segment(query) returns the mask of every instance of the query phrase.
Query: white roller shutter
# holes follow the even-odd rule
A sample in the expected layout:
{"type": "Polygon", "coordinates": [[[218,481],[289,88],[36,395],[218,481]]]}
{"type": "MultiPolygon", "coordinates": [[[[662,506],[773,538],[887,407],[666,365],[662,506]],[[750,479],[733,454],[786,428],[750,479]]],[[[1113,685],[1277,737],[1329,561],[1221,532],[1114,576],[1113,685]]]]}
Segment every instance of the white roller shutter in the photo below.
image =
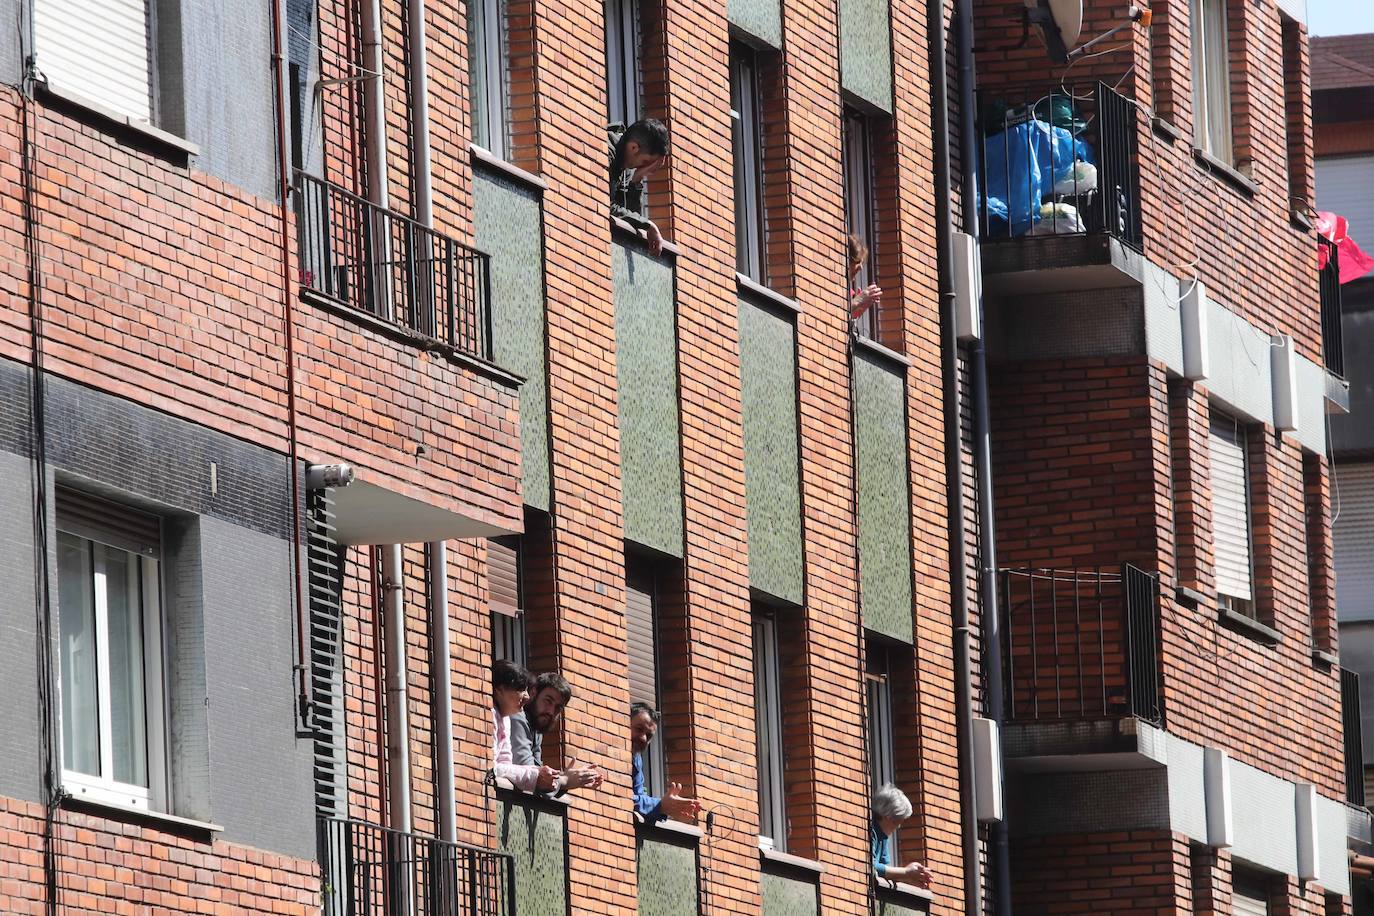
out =
{"type": "Polygon", "coordinates": [[[488,540],[487,564],[490,610],[495,613],[513,617],[519,616],[522,611],[520,580],[520,559],[518,539],[488,540]]]}
{"type": "Polygon", "coordinates": [[[1265,880],[1258,875],[1252,875],[1245,872],[1238,872],[1233,875],[1232,909],[1234,916],[1269,916],[1268,893],[1265,880]]]}
{"type": "Polygon", "coordinates": [[[1334,521],[1332,525],[1336,582],[1336,603],[1338,618],[1343,621],[1374,620],[1374,462],[1336,467],[1332,497],[1334,521]]]}
{"type": "Polygon", "coordinates": [[[1252,590],[1249,497],[1245,430],[1234,418],[1214,412],[1211,420],[1210,437],[1211,481],[1216,586],[1219,594],[1247,601],[1253,600],[1252,590]]]}
{"type": "Polygon", "coordinates": [[[37,0],[35,11],[37,65],[53,90],[73,93],[136,120],[152,121],[149,43],[149,20],[146,0],[37,0]]]}
{"type": "Polygon", "coordinates": [[[1315,187],[1319,209],[1333,211],[1348,218],[1350,236],[1368,249],[1368,239],[1374,239],[1374,156],[1363,155],[1333,158],[1329,157],[1317,159],[1315,163],[1315,187]]]}

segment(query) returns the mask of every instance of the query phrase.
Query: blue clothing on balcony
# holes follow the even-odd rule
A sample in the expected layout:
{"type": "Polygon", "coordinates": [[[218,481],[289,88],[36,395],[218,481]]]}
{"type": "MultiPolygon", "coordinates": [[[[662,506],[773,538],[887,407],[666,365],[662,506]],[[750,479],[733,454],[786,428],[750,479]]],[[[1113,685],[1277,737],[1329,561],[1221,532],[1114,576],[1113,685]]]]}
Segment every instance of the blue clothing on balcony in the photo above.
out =
{"type": "Polygon", "coordinates": [[[892,859],[891,839],[890,835],[883,831],[878,820],[874,818],[871,822],[870,831],[870,839],[871,857],[875,874],[879,877],[885,877],[887,867],[893,864],[892,859]]]}
{"type": "Polygon", "coordinates": [[[646,792],[642,756],[639,752],[635,752],[632,756],[632,787],[635,811],[643,817],[648,823],[655,823],[667,818],[663,812],[660,799],[650,795],[646,792]]]}
{"type": "Polygon", "coordinates": [[[987,137],[984,142],[984,195],[990,235],[1018,236],[1031,229],[1041,218],[1041,202],[1052,196],[1055,183],[1071,173],[1076,161],[1095,164],[1095,157],[1091,146],[1068,129],[1037,119],[1031,119],[987,137]]]}

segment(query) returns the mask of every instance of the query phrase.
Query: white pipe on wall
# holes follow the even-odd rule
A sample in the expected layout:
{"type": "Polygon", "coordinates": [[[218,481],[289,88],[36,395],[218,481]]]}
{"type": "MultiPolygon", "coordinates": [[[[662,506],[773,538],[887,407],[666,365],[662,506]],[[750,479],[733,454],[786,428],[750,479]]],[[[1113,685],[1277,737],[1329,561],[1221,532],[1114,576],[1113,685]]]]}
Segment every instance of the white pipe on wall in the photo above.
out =
{"type": "Polygon", "coordinates": [[[390,828],[407,833],[412,827],[408,708],[408,678],[402,548],[398,543],[383,548],[383,580],[385,592],[384,634],[385,638],[385,686],[387,723],[386,734],[390,812],[390,828]]]}

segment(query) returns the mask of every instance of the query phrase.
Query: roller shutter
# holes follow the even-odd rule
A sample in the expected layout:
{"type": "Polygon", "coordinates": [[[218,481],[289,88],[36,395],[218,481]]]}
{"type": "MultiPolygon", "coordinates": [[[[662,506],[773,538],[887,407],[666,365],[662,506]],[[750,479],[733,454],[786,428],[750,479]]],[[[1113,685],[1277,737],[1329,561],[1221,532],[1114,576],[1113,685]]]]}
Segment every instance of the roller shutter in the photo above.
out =
{"type": "Polygon", "coordinates": [[[70,92],[136,120],[152,122],[149,16],[146,0],[37,0],[35,11],[37,64],[53,90],[70,92]]]}
{"type": "Polygon", "coordinates": [[[1337,611],[1341,621],[1374,620],[1374,464],[1354,464],[1336,467],[1333,491],[1333,531],[1337,611]]]}
{"type": "Polygon", "coordinates": [[[1215,574],[1218,593],[1246,601],[1253,601],[1248,474],[1245,430],[1233,417],[1214,413],[1211,421],[1210,440],[1212,508],[1215,554],[1215,574]]]}

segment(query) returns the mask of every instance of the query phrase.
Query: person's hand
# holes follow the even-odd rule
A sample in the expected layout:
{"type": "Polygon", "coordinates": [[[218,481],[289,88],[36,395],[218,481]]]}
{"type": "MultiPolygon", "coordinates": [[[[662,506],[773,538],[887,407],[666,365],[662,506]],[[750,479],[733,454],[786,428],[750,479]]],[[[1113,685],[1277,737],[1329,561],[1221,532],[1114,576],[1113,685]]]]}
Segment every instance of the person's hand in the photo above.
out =
{"type": "Polygon", "coordinates": [[[913,862],[900,869],[901,877],[893,876],[892,870],[888,870],[888,877],[914,884],[922,888],[929,888],[932,880],[932,874],[927,867],[918,862],[913,862]]]}
{"type": "Polygon", "coordinates": [[[539,768],[536,784],[536,790],[543,792],[549,792],[554,790],[557,785],[560,772],[546,765],[539,768]]]}
{"type": "Polygon", "coordinates": [[[682,796],[682,784],[674,782],[670,783],[668,791],[661,800],[661,806],[664,813],[670,818],[681,821],[694,821],[700,810],[700,803],[695,799],[682,796]]]}
{"type": "Polygon", "coordinates": [[[666,162],[666,155],[655,160],[649,164],[636,169],[633,175],[633,181],[641,181],[651,175],[660,170],[666,162]]]}
{"type": "Polygon", "coordinates": [[[870,285],[855,294],[851,301],[851,318],[858,318],[871,307],[880,304],[882,296],[882,290],[876,285],[870,285]]]}
{"type": "Polygon", "coordinates": [[[605,776],[593,765],[583,765],[575,761],[573,765],[565,770],[562,776],[564,789],[568,791],[584,788],[599,788],[605,776]]]}
{"type": "Polygon", "coordinates": [[[650,253],[656,256],[662,252],[663,248],[663,239],[657,226],[653,222],[649,222],[647,230],[647,240],[650,253]]]}

